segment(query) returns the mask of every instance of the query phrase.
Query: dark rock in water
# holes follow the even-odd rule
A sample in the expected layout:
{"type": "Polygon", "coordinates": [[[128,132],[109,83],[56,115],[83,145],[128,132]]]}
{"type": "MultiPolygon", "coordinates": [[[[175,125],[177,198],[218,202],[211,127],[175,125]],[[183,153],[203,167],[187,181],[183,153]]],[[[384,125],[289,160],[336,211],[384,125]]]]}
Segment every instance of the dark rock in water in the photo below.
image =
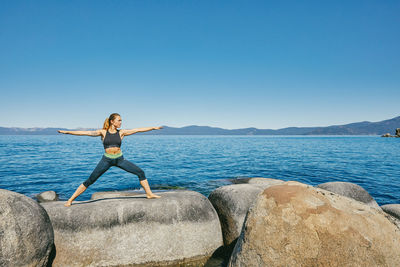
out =
{"type": "Polygon", "coordinates": [[[49,217],[44,209],[34,200],[24,195],[6,190],[0,189],[0,266],[46,266],[51,260],[51,253],[54,246],[54,238],[53,229],[49,217]]]}
{"type": "Polygon", "coordinates": [[[245,266],[363,266],[367,267],[384,266],[399,266],[400,260],[400,230],[388,220],[385,213],[381,210],[369,206],[363,203],[325,190],[294,182],[287,182],[281,185],[272,186],[260,193],[248,212],[241,232],[229,262],[228,267],[245,266]]]}
{"type": "Polygon", "coordinates": [[[228,179],[228,181],[229,181],[233,184],[247,184],[248,182],[251,178],[242,178],[238,177],[240,178],[228,179]]]}
{"type": "Polygon", "coordinates": [[[389,133],[384,134],[380,137],[398,137],[396,138],[400,137],[400,128],[398,128],[397,127],[396,132],[394,136],[389,133]]]}
{"type": "Polygon", "coordinates": [[[325,183],[317,185],[318,186],[315,187],[324,189],[340,195],[351,198],[358,201],[362,202],[372,207],[374,207],[380,209],[379,205],[377,203],[372,197],[365,189],[358,185],[353,183],[345,182],[327,182],[329,183],[325,183]]]}
{"type": "Polygon", "coordinates": [[[47,210],[53,225],[55,236],[55,243],[57,251],[53,266],[163,266],[184,264],[203,265],[218,248],[222,246],[222,233],[217,213],[207,198],[203,195],[197,192],[186,190],[157,192],[162,198],[156,199],[147,199],[144,194],[139,195],[135,194],[129,196],[124,193],[117,196],[113,191],[114,197],[87,201],[75,201],[71,207],[64,207],[62,201],[42,203],[43,207],[47,210]]]}
{"type": "Polygon", "coordinates": [[[59,196],[58,195],[55,191],[46,191],[37,195],[36,197],[38,201],[38,202],[42,202],[57,201],[59,200],[59,196]]]}
{"type": "Polygon", "coordinates": [[[285,182],[285,181],[267,178],[245,178],[245,183],[236,184],[219,187],[210,193],[209,197],[208,197],[217,212],[220,219],[225,247],[228,253],[232,250],[240,233],[247,212],[259,193],[263,191],[267,187],[285,182]]]}

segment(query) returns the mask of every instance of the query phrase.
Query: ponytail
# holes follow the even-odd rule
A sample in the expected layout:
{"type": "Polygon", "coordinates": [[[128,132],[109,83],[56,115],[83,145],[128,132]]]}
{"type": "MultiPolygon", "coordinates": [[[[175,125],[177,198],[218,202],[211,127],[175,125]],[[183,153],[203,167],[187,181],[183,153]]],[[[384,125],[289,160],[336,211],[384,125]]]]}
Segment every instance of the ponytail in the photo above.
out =
{"type": "Polygon", "coordinates": [[[103,127],[104,130],[108,130],[109,126],[109,121],[110,123],[109,118],[106,118],[104,122],[103,127]]]}
{"type": "Polygon", "coordinates": [[[116,118],[114,117],[121,116],[117,113],[113,113],[108,117],[110,118],[106,118],[103,124],[103,128],[104,130],[108,130],[110,126],[110,122],[116,118]]]}

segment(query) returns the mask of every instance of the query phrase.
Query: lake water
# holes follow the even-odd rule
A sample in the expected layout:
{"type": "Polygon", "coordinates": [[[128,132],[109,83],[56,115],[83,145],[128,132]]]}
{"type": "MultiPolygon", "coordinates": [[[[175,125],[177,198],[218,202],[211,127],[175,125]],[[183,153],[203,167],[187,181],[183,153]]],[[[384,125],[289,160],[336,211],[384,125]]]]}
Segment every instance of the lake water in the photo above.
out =
{"type": "MultiPolygon", "coordinates": [[[[265,177],[286,180],[293,180],[313,185],[335,181],[344,181],[358,184],[368,191],[380,205],[400,203],[400,138],[383,138],[375,136],[207,136],[167,136],[134,135],[124,138],[121,148],[125,158],[134,163],[144,170],[153,192],[170,187],[181,187],[199,192],[208,197],[209,193],[220,186],[230,184],[232,179],[240,177],[265,177]]],[[[49,135],[33,136],[0,136],[0,188],[14,191],[33,197],[42,191],[53,190],[59,194],[62,201],[68,199],[80,184],[87,179],[101,158],[104,152],[100,137],[61,135],[49,135]]],[[[101,191],[126,190],[142,190],[137,177],[116,167],[112,167],[105,173],[76,200],[88,200],[93,193],[101,191]]]]}

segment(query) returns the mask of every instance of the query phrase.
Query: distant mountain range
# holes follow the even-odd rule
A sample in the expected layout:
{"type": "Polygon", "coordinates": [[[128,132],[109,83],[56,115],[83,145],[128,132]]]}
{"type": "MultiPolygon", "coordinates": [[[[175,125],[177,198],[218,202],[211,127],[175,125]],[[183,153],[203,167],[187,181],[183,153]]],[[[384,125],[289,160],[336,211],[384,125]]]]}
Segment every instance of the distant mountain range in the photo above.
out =
{"type": "MultiPolygon", "coordinates": [[[[232,130],[214,127],[193,125],[179,128],[164,126],[161,130],[146,132],[137,134],[144,135],[381,135],[387,133],[395,134],[395,128],[400,128],[400,116],[391,119],[378,122],[369,122],[367,121],[354,123],[343,125],[337,125],[325,127],[289,127],[276,130],[268,129],[247,128],[239,129],[232,129],[232,130]]],[[[96,129],[84,128],[75,129],[57,128],[19,128],[13,127],[9,128],[5,127],[0,127],[0,135],[57,135],[59,130],[94,130],[96,129]]]]}

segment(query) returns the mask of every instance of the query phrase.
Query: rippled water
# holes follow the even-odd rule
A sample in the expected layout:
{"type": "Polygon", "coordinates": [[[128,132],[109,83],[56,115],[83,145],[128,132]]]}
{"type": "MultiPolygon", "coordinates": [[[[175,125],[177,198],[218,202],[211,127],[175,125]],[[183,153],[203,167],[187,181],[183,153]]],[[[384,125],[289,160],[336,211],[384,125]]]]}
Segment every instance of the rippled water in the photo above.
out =
{"type": "MultiPolygon", "coordinates": [[[[384,138],[372,136],[333,136],[327,137],[303,136],[157,136],[135,135],[124,138],[122,146],[123,156],[144,170],[153,191],[170,186],[177,186],[200,192],[206,196],[217,187],[231,183],[229,179],[240,177],[266,177],[287,180],[295,180],[313,185],[333,181],[344,181],[356,183],[366,189],[380,205],[400,202],[400,138],[384,138]]],[[[60,194],[60,199],[68,199],[79,185],[86,180],[104,153],[100,137],[57,135],[54,136],[0,136],[0,188],[22,193],[31,197],[38,193],[49,190],[53,190],[60,194]]],[[[76,200],[89,200],[92,193],[100,191],[140,189],[138,177],[116,167],[112,167],[107,171],[76,200]]]]}

